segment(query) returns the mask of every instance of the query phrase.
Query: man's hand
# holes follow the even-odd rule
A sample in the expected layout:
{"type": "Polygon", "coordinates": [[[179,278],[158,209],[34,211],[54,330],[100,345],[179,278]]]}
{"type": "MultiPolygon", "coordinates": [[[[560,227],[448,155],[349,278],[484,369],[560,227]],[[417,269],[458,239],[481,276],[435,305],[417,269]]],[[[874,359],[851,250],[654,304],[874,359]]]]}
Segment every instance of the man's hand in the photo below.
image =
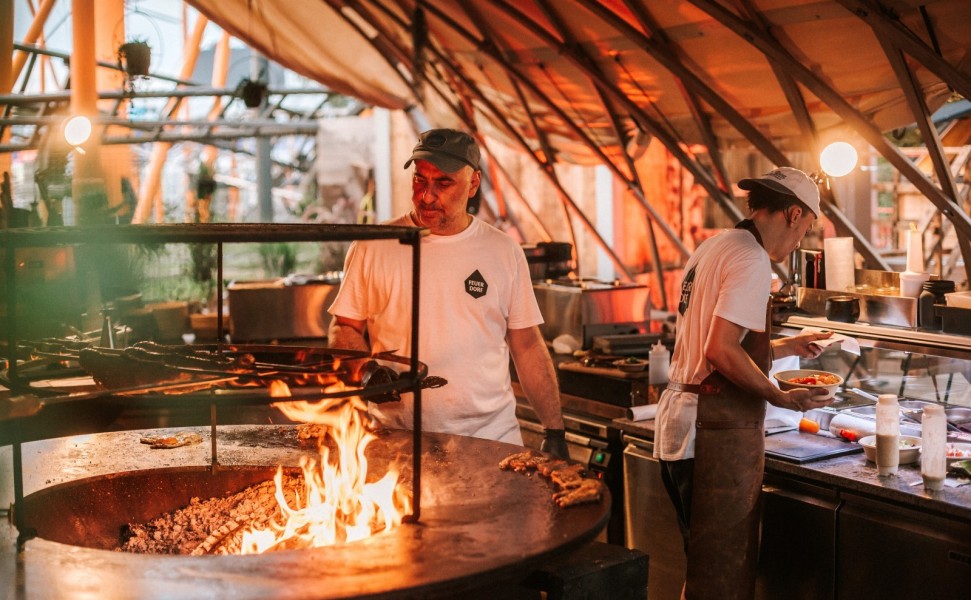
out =
{"type": "Polygon", "coordinates": [[[565,438],[565,430],[559,429],[544,429],[544,439],[541,445],[541,450],[550,454],[557,458],[564,459],[569,459],[569,454],[565,438]]]}
{"type": "Polygon", "coordinates": [[[823,348],[814,342],[832,337],[832,332],[810,332],[800,334],[795,336],[787,337],[777,339],[772,341],[773,351],[773,355],[775,359],[792,356],[809,359],[818,357],[822,353],[823,348]]]}
{"type": "Polygon", "coordinates": [[[836,397],[826,397],[827,391],[822,389],[812,390],[804,388],[796,388],[785,392],[780,390],[781,396],[776,399],[772,404],[795,411],[805,412],[815,408],[822,408],[832,403],[836,397]]]}
{"type": "MultiPolygon", "coordinates": [[[[370,387],[391,384],[399,378],[398,373],[391,368],[381,365],[376,360],[369,360],[362,365],[359,371],[360,384],[365,390],[370,387]]],[[[373,395],[368,398],[371,402],[380,403],[396,401],[400,401],[400,393],[396,390],[392,390],[384,393],[373,395]]]]}

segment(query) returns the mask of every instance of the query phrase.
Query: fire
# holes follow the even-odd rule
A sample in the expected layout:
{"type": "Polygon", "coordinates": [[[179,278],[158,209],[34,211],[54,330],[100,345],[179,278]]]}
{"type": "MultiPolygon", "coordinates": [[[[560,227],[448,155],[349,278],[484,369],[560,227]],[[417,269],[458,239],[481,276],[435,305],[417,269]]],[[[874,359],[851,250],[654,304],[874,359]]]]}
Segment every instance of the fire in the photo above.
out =
{"type": "MultiPolygon", "coordinates": [[[[411,509],[411,497],[398,485],[399,473],[393,466],[377,481],[367,483],[368,467],[365,450],[376,437],[367,428],[366,403],[358,397],[335,399],[313,403],[304,401],[274,403],[290,419],[320,425],[322,432],[318,438],[319,458],[301,458],[304,486],[291,507],[283,494],[283,470],[279,468],[275,477],[276,497],[283,519],[271,521],[269,529],[251,529],[243,533],[241,554],[255,554],[273,550],[317,547],[356,541],[398,526],[411,509]]],[[[273,389],[273,396],[278,397],[289,395],[285,385],[273,389]]]]}

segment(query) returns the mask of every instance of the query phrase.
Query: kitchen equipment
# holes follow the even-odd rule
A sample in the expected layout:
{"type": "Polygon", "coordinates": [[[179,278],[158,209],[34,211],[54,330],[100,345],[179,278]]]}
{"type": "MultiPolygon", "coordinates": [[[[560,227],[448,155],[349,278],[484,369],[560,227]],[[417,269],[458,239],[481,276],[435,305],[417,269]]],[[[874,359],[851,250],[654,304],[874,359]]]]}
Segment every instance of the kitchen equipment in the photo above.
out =
{"type": "Polygon", "coordinates": [[[647,333],[650,328],[650,291],[647,285],[618,282],[607,282],[585,279],[562,279],[532,283],[534,292],[545,322],[540,327],[544,338],[550,341],[563,334],[569,334],[581,342],[581,347],[588,350],[592,345],[594,336],[627,333],[647,333]]]}
{"type": "Polygon", "coordinates": [[[233,342],[310,339],[326,337],[331,317],[327,311],[339,288],[339,280],[323,280],[291,277],[262,281],[245,281],[233,282],[228,285],[230,327],[233,342]]]}
{"type": "Polygon", "coordinates": [[[536,280],[555,279],[567,276],[573,271],[572,244],[564,242],[539,242],[534,245],[522,245],[523,250],[527,258],[531,279],[536,280]]]}
{"type": "Polygon", "coordinates": [[[624,501],[626,530],[625,543],[628,548],[637,548],[650,556],[650,572],[648,580],[648,598],[680,598],[686,563],[683,543],[673,505],[662,483],[660,462],[653,456],[654,445],[652,440],[623,434],[624,449],[623,453],[624,501]]]}
{"type": "Polygon", "coordinates": [[[593,337],[593,350],[610,355],[644,355],[651,346],[663,338],[663,334],[657,333],[628,333],[616,335],[598,335],[593,337]]]}
{"type": "Polygon", "coordinates": [[[930,330],[940,330],[942,326],[942,318],[935,314],[934,306],[937,304],[946,304],[946,294],[955,290],[955,282],[948,280],[931,280],[924,282],[922,291],[918,298],[918,323],[921,329],[930,330]]]}
{"type": "Polygon", "coordinates": [[[917,326],[917,299],[899,296],[900,273],[894,272],[870,270],[855,270],[856,284],[853,291],[835,291],[802,287],[797,290],[797,307],[804,312],[819,316],[825,316],[826,299],[835,296],[849,296],[858,297],[860,304],[860,313],[859,320],[875,325],[887,325],[912,328],[917,326]]]}
{"type": "MultiPolygon", "coordinates": [[[[32,488],[17,507],[39,536],[26,541],[25,551],[13,552],[15,532],[5,518],[0,526],[4,549],[0,554],[0,573],[15,573],[21,567],[32,577],[0,577],[0,597],[15,597],[19,591],[28,596],[72,598],[88,596],[94,580],[100,597],[289,598],[378,598],[453,597],[523,578],[540,563],[578,549],[592,539],[607,521],[609,499],[563,510],[550,503],[550,487],[526,476],[497,469],[498,461],[517,450],[512,445],[476,438],[433,433],[423,434],[425,489],[435,490],[427,524],[407,524],[367,540],[304,551],[275,552],[256,556],[150,556],[111,551],[125,523],[141,521],[189,503],[192,497],[212,497],[272,478],[278,464],[293,468],[306,453],[290,426],[222,426],[214,434],[223,450],[219,469],[210,468],[205,443],[171,452],[147,450],[128,432],[99,433],[80,440],[46,440],[33,446],[24,466],[32,488]],[[84,457],[66,450],[84,443],[84,457]]],[[[412,432],[397,430],[371,443],[367,450],[372,466],[412,453],[412,432]]],[[[201,437],[209,436],[207,428],[194,428],[201,437]]]]}
{"type": "Polygon", "coordinates": [[[799,464],[863,452],[863,448],[857,444],[853,444],[842,440],[813,434],[806,434],[795,431],[789,431],[765,437],[765,456],[799,464]]]}
{"type": "Polygon", "coordinates": [[[826,299],[825,308],[825,313],[828,320],[851,323],[858,321],[860,314],[860,307],[859,298],[852,296],[834,296],[826,299]]]}

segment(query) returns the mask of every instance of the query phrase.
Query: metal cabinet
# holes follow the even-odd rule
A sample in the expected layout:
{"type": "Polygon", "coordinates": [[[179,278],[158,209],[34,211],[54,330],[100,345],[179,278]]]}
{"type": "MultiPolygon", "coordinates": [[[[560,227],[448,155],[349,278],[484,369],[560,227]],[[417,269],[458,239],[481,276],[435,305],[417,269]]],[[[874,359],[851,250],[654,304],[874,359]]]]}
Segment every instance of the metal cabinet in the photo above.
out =
{"type": "Polygon", "coordinates": [[[837,600],[857,600],[864,598],[924,598],[938,600],[966,600],[971,592],[971,526],[965,523],[844,493],[837,534],[837,600]]]}
{"type": "Polygon", "coordinates": [[[653,442],[645,439],[624,435],[625,448],[623,452],[624,472],[624,500],[626,531],[626,546],[647,553],[649,561],[648,596],[652,600],[677,600],[681,594],[686,565],[682,539],[674,509],[661,480],[659,461],[653,457],[653,442]]]}
{"type": "Polygon", "coordinates": [[[763,600],[779,599],[794,600],[828,600],[835,597],[836,583],[836,546],[837,516],[840,502],[836,491],[802,482],[767,475],[763,486],[762,503],[762,532],[756,597],[763,600]]]}

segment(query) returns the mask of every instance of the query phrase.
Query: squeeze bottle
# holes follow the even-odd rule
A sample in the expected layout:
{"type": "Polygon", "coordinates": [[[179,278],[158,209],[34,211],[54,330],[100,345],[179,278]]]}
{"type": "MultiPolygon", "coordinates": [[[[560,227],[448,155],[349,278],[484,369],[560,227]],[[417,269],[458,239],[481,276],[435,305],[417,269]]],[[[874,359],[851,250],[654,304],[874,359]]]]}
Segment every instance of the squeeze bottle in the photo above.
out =
{"type": "Polygon", "coordinates": [[[876,462],[879,476],[895,475],[898,471],[899,459],[899,407],[897,397],[892,394],[880,394],[878,398],[878,403],[876,407],[876,462]]]}
{"type": "Polygon", "coordinates": [[[921,472],[924,484],[926,490],[942,490],[946,474],[946,443],[947,429],[946,416],[942,407],[937,405],[928,405],[922,410],[921,439],[921,472]]]}
{"type": "Polygon", "coordinates": [[[669,350],[659,340],[651,349],[649,355],[649,385],[664,385],[668,383],[668,377],[670,354],[669,350]]]}
{"type": "Polygon", "coordinates": [[[649,405],[658,402],[662,391],[668,382],[668,377],[670,354],[669,350],[658,340],[655,345],[651,348],[649,355],[649,377],[648,381],[649,385],[649,405]]]}

